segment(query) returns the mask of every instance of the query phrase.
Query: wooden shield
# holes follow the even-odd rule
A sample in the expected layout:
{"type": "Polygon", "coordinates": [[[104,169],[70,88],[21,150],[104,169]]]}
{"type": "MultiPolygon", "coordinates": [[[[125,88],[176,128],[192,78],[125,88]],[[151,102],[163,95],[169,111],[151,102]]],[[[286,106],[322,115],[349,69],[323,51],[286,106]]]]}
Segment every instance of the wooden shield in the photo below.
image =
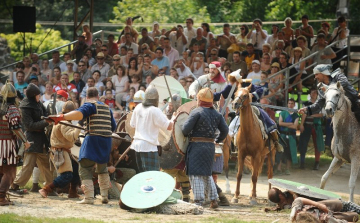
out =
{"type": "Polygon", "coordinates": [[[185,137],[182,132],[182,127],[186,120],[188,119],[189,115],[187,112],[183,111],[184,112],[179,112],[174,121],[174,126],[172,134],[173,136],[175,146],[180,154],[185,154],[189,143],[189,141],[188,137],[185,137]]]}
{"type": "Polygon", "coordinates": [[[188,102],[180,106],[177,110],[178,113],[183,112],[187,112],[188,114],[197,107],[197,101],[192,101],[188,102]]]}
{"type": "Polygon", "coordinates": [[[130,125],[130,123],[133,112],[132,111],[128,113],[126,117],[125,124],[125,131],[129,134],[131,138],[133,138],[135,134],[135,128],[132,128],[130,125]]]}

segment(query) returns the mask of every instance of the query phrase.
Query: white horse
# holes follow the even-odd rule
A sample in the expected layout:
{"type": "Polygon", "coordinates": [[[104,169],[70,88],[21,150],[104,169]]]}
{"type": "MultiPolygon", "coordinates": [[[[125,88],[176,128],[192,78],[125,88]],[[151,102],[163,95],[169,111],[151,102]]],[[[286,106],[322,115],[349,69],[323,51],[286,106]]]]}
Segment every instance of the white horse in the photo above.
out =
{"type": "Polygon", "coordinates": [[[350,193],[349,200],[353,203],[354,190],[360,166],[360,147],[359,149],[360,141],[360,124],[356,119],[353,112],[351,110],[351,102],[345,95],[344,91],[340,83],[338,81],[336,84],[332,84],[329,86],[322,84],[319,85],[325,90],[325,110],[328,117],[332,117],[334,136],[331,147],[334,157],[329,168],[323,176],[321,180],[320,188],[323,189],[331,173],[335,173],[343,163],[351,163],[351,172],[349,182],[350,193]]]}

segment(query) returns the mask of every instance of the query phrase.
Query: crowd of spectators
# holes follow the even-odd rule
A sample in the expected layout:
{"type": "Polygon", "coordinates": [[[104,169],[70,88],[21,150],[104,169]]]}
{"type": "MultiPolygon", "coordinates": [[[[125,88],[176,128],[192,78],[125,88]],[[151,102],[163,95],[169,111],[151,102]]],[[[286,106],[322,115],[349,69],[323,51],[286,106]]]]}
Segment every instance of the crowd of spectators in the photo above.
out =
{"type": "MultiPolygon", "coordinates": [[[[161,29],[161,24],[155,21],[151,31],[146,28],[139,29],[140,33],[133,27],[131,18],[127,19],[124,29],[116,42],[115,35],[109,34],[106,43],[99,39],[94,39],[87,25],[83,25],[83,33],[79,37],[71,52],[64,53],[61,59],[59,51],[52,51],[52,60],[41,58],[35,53],[23,58],[23,61],[18,63],[13,74],[10,79],[23,96],[28,83],[34,83],[39,86],[43,95],[41,99],[44,103],[51,99],[51,93],[62,89],[66,91],[77,104],[82,105],[86,96],[86,89],[90,86],[95,86],[100,92],[99,98],[115,110],[129,110],[128,105],[136,91],[146,88],[155,77],[163,75],[170,75],[179,81],[186,91],[194,80],[202,75],[209,73],[208,64],[214,61],[220,61],[222,68],[222,74],[225,79],[228,74],[240,68],[243,78],[253,78],[253,84],[265,84],[268,88],[262,97],[267,98],[274,104],[282,103],[284,92],[284,75],[271,76],[279,71],[295,63],[301,62],[290,71],[290,75],[298,74],[290,79],[290,84],[297,83],[296,87],[298,91],[302,90],[301,77],[307,74],[305,67],[312,62],[323,63],[329,63],[337,56],[331,48],[324,48],[331,42],[344,39],[349,35],[349,31],[346,27],[346,21],[343,17],[339,17],[338,22],[339,26],[331,33],[331,28],[328,22],[323,22],[320,29],[315,42],[311,45],[311,40],[314,36],[314,30],[308,23],[309,18],[305,15],[301,18],[302,24],[295,29],[291,17],[285,18],[284,27],[272,24],[271,35],[262,27],[262,21],[255,18],[250,28],[246,25],[240,25],[240,32],[237,36],[231,32],[232,27],[228,24],[223,24],[223,33],[217,34],[212,33],[208,23],[202,23],[200,27],[194,27],[194,21],[190,18],[186,19],[185,25],[179,24],[169,30],[161,29]],[[321,51],[318,55],[308,60],[304,60],[310,53],[321,51]],[[266,84],[262,82],[269,77],[266,84]]],[[[342,40],[336,47],[341,48],[347,44],[342,40]]]]}

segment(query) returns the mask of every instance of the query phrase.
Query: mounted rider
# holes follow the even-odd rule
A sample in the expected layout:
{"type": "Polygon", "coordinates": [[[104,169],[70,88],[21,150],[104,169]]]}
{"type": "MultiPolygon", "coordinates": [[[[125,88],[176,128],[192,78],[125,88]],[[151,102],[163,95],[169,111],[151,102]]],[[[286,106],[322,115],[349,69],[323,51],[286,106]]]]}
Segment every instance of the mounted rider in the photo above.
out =
{"type": "MultiPolygon", "coordinates": [[[[214,101],[219,100],[221,95],[226,99],[230,93],[233,84],[236,84],[236,87],[232,96],[231,96],[233,100],[235,97],[235,93],[240,83],[243,88],[250,85],[244,82],[241,75],[241,69],[233,72],[228,76],[229,85],[227,85],[223,91],[214,93],[214,101]]],[[[271,136],[274,142],[277,151],[282,151],[283,149],[278,140],[279,138],[278,134],[276,130],[277,129],[277,125],[261,107],[257,107],[260,113],[260,118],[264,124],[264,127],[267,134],[271,136]]],[[[252,98],[253,102],[257,102],[260,100],[260,96],[263,92],[263,86],[259,85],[251,85],[251,91],[250,91],[253,96],[252,98]]],[[[237,115],[232,121],[229,127],[231,129],[235,131],[229,134],[234,135],[240,125],[240,120],[237,115]]]]}
{"type": "MultiPolygon", "coordinates": [[[[342,86],[345,92],[345,94],[351,102],[352,106],[351,109],[354,113],[357,120],[360,122],[360,109],[357,103],[358,98],[358,92],[356,91],[342,71],[339,68],[332,72],[330,70],[333,66],[330,64],[318,64],[313,70],[316,80],[325,84],[328,85],[339,82],[342,86]]],[[[320,113],[325,104],[325,100],[324,95],[325,93],[322,88],[318,89],[319,95],[319,99],[313,104],[309,106],[299,109],[299,114],[303,114],[307,113],[307,115],[311,115],[320,113]]]]}

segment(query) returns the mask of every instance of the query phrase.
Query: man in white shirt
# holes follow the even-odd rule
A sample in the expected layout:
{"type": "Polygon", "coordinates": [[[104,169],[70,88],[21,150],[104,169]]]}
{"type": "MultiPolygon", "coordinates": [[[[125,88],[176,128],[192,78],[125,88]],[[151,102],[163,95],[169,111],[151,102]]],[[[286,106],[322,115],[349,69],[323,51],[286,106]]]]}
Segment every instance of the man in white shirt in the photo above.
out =
{"type": "Polygon", "coordinates": [[[262,47],[266,40],[268,35],[266,30],[263,30],[262,27],[262,22],[260,19],[256,19],[253,21],[252,30],[247,34],[247,38],[253,43],[255,50],[260,51],[262,51],[262,47]]]}
{"type": "MultiPolygon", "coordinates": [[[[67,61],[70,60],[71,60],[71,56],[70,53],[64,53],[63,57],[64,63],[63,61],[60,65],[61,72],[63,72],[67,71],[67,61]]],[[[73,71],[77,71],[77,65],[75,62],[73,65],[73,71]]]]}
{"type": "Polygon", "coordinates": [[[119,48],[123,47],[121,46],[126,46],[128,50],[129,48],[133,49],[134,56],[137,56],[138,54],[138,44],[137,44],[133,42],[133,38],[131,34],[130,33],[126,33],[125,36],[125,43],[120,44],[119,48]]]}
{"type": "Polygon", "coordinates": [[[182,59],[178,60],[178,61],[176,70],[179,76],[179,80],[190,75],[191,75],[192,72],[191,72],[190,68],[185,66],[184,63],[185,65],[185,60],[183,59],[182,59]]]}
{"type": "Polygon", "coordinates": [[[190,40],[194,38],[195,36],[196,38],[196,31],[197,30],[193,29],[193,26],[194,22],[192,18],[187,18],[186,21],[186,28],[184,29],[184,33],[188,40],[186,44],[186,48],[189,48],[190,42],[190,40]]]}
{"type": "Polygon", "coordinates": [[[170,43],[173,48],[177,49],[180,55],[185,51],[186,44],[188,43],[188,39],[186,35],[184,34],[184,30],[182,26],[183,25],[177,25],[177,27],[170,30],[165,33],[165,36],[169,38],[170,39],[170,43]]]}
{"type": "Polygon", "coordinates": [[[247,77],[248,79],[252,79],[252,84],[257,85],[259,85],[261,81],[260,76],[261,78],[261,74],[262,70],[261,72],[260,67],[261,66],[259,60],[253,60],[252,63],[252,72],[249,73],[247,77]]]}
{"type": "Polygon", "coordinates": [[[136,106],[131,117],[130,124],[131,127],[135,128],[135,134],[130,148],[136,152],[136,161],[140,172],[151,171],[160,171],[160,166],[158,156],[158,150],[157,146],[159,145],[158,137],[160,129],[170,131],[173,127],[173,122],[167,119],[166,115],[158,108],[159,98],[159,94],[155,87],[148,87],[145,92],[145,98],[142,104],[136,106]]]}
{"type": "Polygon", "coordinates": [[[168,38],[164,38],[164,52],[163,50],[164,55],[168,57],[169,61],[169,68],[172,68],[179,59],[179,52],[170,45],[170,39],[168,38]]]}

